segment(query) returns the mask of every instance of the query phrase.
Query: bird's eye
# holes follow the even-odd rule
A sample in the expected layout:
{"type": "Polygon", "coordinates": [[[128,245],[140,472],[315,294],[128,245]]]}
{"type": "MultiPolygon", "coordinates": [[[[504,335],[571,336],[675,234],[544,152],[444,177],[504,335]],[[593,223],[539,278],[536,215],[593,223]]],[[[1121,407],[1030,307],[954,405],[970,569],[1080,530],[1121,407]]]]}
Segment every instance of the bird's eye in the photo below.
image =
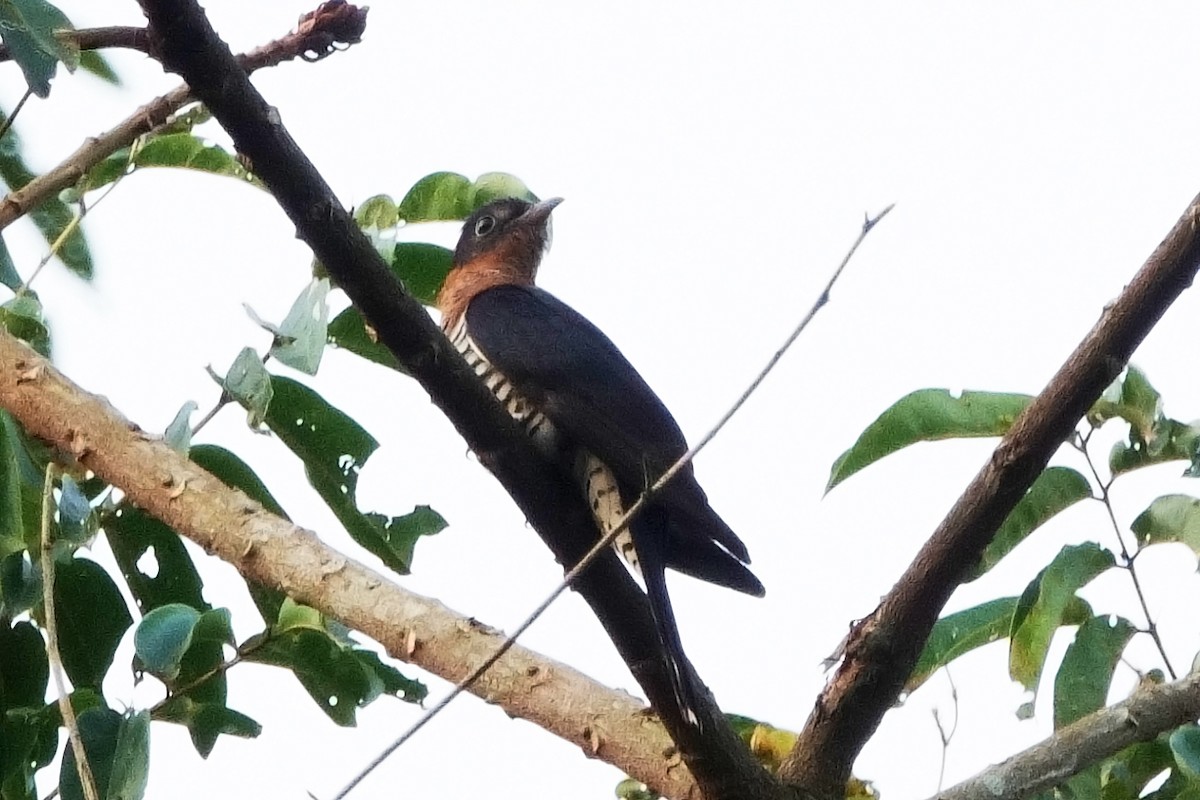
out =
{"type": "Polygon", "coordinates": [[[474,231],[476,236],[484,236],[491,232],[495,225],[495,219],[491,216],[485,216],[477,220],[474,231]]]}

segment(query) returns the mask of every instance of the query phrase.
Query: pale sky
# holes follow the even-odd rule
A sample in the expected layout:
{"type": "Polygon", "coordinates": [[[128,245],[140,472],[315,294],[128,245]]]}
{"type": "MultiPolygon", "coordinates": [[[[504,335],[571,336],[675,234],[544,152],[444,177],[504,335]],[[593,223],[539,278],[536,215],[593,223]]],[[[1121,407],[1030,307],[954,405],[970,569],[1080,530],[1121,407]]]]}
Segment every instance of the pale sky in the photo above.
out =
{"type": "MultiPolygon", "coordinates": [[[[871,235],[814,325],[696,466],[714,506],[747,543],[768,595],[759,601],[675,575],[671,587],[686,649],[724,708],[798,730],[826,678],[819,663],[887,590],[990,452],[990,441],[918,446],[874,466],[822,498],[830,464],[884,408],[910,390],[930,386],[1036,393],[1200,190],[1200,113],[1196,101],[1200,5],[1181,2],[1134,7],[1115,3],[744,3],[580,4],[519,2],[375,3],[363,43],[317,64],[294,63],[258,73],[254,80],[347,206],[383,192],[397,196],[430,171],[516,173],[540,196],[564,196],[540,282],[603,327],[655,387],[693,441],[712,425],[799,320],[869,213],[895,201],[897,210],[871,235]]],[[[218,393],[203,367],[223,372],[243,345],[267,346],[241,304],[278,321],[309,279],[309,256],[270,197],[222,178],[163,172],[133,175],[87,218],[98,278],[88,286],[53,268],[35,284],[52,316],[58,366],[149,430],[162,430],[187,399],[210,408],[218,393]]],[[[414,382],[331,351],[313,385],[383,443],[361,476],[361,506],[395,515],[427,502],[450,520],[450,529],[418,546],[414,574],[399,582],[493,626],[511,629],[554,587],[562,572],[520,514],[414,382]]],[[[244,665],[231,672],[230,705],[264,724],[259,740],[221,739],[207,763],[193,753],[184,729],[155,725],[149,797],[328,797],[420,714],[416,707],[381,699],[349,731],[330,724],[288,673],[244,665]]],[[[537,729],[466,696],[391,759],[352,797],[609,797],[620,774],[537,729]]],[[[991,645],[954,666],[960,722],[946,758],[946,786],[1047,735],[1054,669],[1050,668],[1033,722],[1015,721],[1023,691],[1007,679],[1005,646],[991,645]]],[[[114,53],[127,87],[116,91],[88,77],[59,76],[49,101],[32,101],[17,122],[35,166],[44,170],[178,81],[141,54],[114,53]]],[[[936,791],[942,749],[930,710],[954,718],[949,682],[939,675],[888,717],[854,769],[889,798],[922,798],[936,791]]],[[[295,520],[368,563],[305,484],[301,467],[276,440],[247,432],[241,412],[229,408],[201,435],[247,457],[295,520]]],[[[1194,341],[1200,298],[1189,292],[1135,355],[1177,418],[1200,417],[1194,341]]],[[[582,601],[564,596],[521,642],[619,688],[638,689],[582,601]]],[[[1147,557],[1149,600],[1177,666],[1187,667],[1200,644],[1194,557],[1176,546],[1147,557]]],[[[1116,547],[1097,503],[1049,525],[986,578],[955,595],[952,610],[1020,590],[1063,544],[1092,538],[1116,547]]],[[[277,38],[316,2],[208,0],[212,22],[237,51],[277,38]]],[[[1198,490],[1169,465],[1118,481],[1114,501],[1126,525],[1157,494],[1198,490]]],[[[231,607],[243,638],[257,619],[224,565],[207,560],[207,599],[231,607]]],[[[141,23],[135,2],[62,2],[77,26],[141,23]]],[[[1140,623],[1125,578],[1107,575],[1085,593],[1100,610],[1121,611],[1140,623]]],[[[159,699],[152,682],[108,684],[109,700],[142,708],[159,699]]],[[[9,243],[25,274],[45,246],[23,229],[9,243]]],[[[0,100],[10,110],[23,87],[11,65],[0,74],[0,100]]],[[[453,244],[454,226],[415,227],[411,238],[453,244]]],[[[1157,666],[1140,638],[1128,653],[1138,667],[1157,666]]],[[[448,687],[425,675],[434,699],[448,687]]]]}

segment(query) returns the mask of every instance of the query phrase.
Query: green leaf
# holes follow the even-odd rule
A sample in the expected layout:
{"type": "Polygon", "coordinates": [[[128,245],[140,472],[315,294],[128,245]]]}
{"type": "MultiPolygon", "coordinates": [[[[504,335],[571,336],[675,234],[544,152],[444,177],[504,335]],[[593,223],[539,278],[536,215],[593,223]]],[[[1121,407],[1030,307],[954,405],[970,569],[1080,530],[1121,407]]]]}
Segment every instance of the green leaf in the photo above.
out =
{"type": "Polygon", "coordinates": [[[1146,785],[1154,778],[1174,766],[1174,758],[1164,735],[1157,739],[1134,744],[1102,763],[1101,772],[1101,795],[1104,800],[1134,800],[1142,796],[1146,785]]]}
{"type": "Polygon", "coordinates": [[[1047,468],[1035,481],[1026,494],[1010,513],[982,555],[969,580],[974,580],[988,571],[1035,530],[1061,512],[1082,500],[1093,497],[1092,488],[1086,478],[1074,469],[1056,466],[1047,468]]]}
{"type": "Polygon", "coordinates": [[[40,602],[42,591],[42,580],[40,571],[35,568],[25,551],[15,551],[0,560],[0,619],[14,617],[32,608],[40,602]]]}
{"type": "Polygon", "coordinates": [[[394,249],[390,263],[393,272],[404,285],[407,291],[425,305],[434,305],[439,291],[452,266],[453,254],[451,250],[435,245],[423,243],[397,243],[394,249]]]}
{"type": "Polygon", "coordinates": [[[75,190],[80,193],[93,191],[137,170],[149,168],[171,168],[184,169],[232,178],[252,186],[263,188],[261,182],[247,170],[233,153],[192,133],[188,130],[156,134],[144,139],[135,147],[118,150],[91,169],[82,181],[76,184],[75,190]]]}
{"type": "Polygon", "coordinates": [[[472,189],[472,182],[463,175],[447,172],[438,172],[426,176],[413,185],[399,205],[397,211],[399,217],[407,222],[413,222],[463,219],[471,213],[473,209],[470,204],[472,189]]]}
{"type": "Polygon", "coordinates": [[[131,593],[144,613],[172,603],[179,603],[198,609],[208,609],[202,593],[203,583],[187,550],[179,536],[168,526],[137,508],[125,504],[105,520],[105,535],[131,593]]]}
{"type": "Polygon", "coordinates": [[[198,702],[187,696],[177,696],[170,699],[155,711],[153,719],[185,725],[189,730],[195,746],[202,757],[207,758],[220,735],[231,735],[243,738],[255,738],[261,733],[261,727],[255,720],[220,703],[198,702]]]}
{"type": "Polygon", "coordinates": [[[28,85],[39,98],[48,97],[52,79],[59,61],[64,61],[70,70],[78,63],[78,48],[69,40],[54,36],[56,30],[72,29],[70,22],[57,8],[42,0],[4,0],[0,5],[0,36],[24,74],[28,85]]]}
{"type": "Polygon", "coordinates": [[[164,441],[172,450],[187,457],[191,444],[192,431],[189,417],[198,409],[198,404],[194,401],[188,399],[180,408],[164,433],[164,441]]]}
{"type": "MultiPolygon", "coordinates": [[[[100,797],[107,797],[119,740],[123,725],[123,719],[117,712],[107,708],[92,708],[79,715],[77,721],[87,760],[100,797]]],[[[78,775],[75,754],[72,747],[66,747],[60,770],[59,787],[62,800],[85,800],[85,795],[78,775]]]]}
{"type": "Polygon", "coordinates": [[[366,669],[349,648],[345,647],[326,632],[304,627],[296,628],[273,635],[264,645],[247,654],[245,660],[283,667],[291,670],[311,696],[328,716],[340,726],[354,725],[357,708],[378,697],[383,688],[383,683],[373,670],[366,669]]]}
{"type": "Polygon", "coordinates": [[[1149,382],[1144,373],[1131,364],[1122,375],[1109,386],[1089,411],[1087,417],[1092,424],[1099,426],[1112,419],[1119,418],[1128,422],[1132,430],[1132,434],[1145,443],[1152,439],[1155,425],[1161,416],[1161,396],[1149,382]]]}
{"type": "Polygon", "coordinates": [[[1176,762],[1187,775],[1194,780],[1200,779],[1200,727],[1194,724],[1187,724],[1173,731],[1169,737],[1169,743],[1176,762]]]}
{"type": "Polygon", "coordinates": [[[20,708],[39,708],[44,704],[49,677],[48,659],[43,638],[39,630],[27,621],[13,623],[0,618],[0,721],[8,710],[20,708]]]}
{"type": "Polygon", "coordinates": [[[56,567],[55,602],[59,646],[65,671],[74,686],[98,688],[111,665],[117,646],[132,620],[121,594],[104,569],[94,562],[80,557],[75,557],[56,567]]]}
{"type": "Polygon", "coordinates": [[[1009,667],[1011,677],[1022,684],[1027,690],[1036,691],[1052,637],[1058,628],[1067,624],[1078,624],[1084,620],[1072,620],[1066,615],[1076,592],[1101,573],[1116,565],[1112,553],[1093,542],[1064,547],[1050,564],[1039,573],[1022,594],[1013,617],[1009,667]]]}
{"type": "Polygon", "coordinates": [[[21,445],[16,425],[6,411],[0,411],[0,445],[0,557],[6,557],[10,554],[25,551],[25,522],[23,514],[22,476],[20,461],[21,445]]]}
{"type": "Polygon", "coordinates": [[[339,313],[330,323],[327,330],[329,343],[336,347],[347,350],[361,357],[392,369],[404,372],[395,357],[387,347],[378,342],[374,330],[368,329],[363,318],[358,310],[352,306],[339,313]]]}
{"type": "MultiPolygon", "coordinates": [[[[440,288],[451,268],[453,255],[450,250],[436,245],[420,243],[401,243],[393,245],[389,263],[394,274],[417,300],[427,305],[433,305],[440,288]]],[[[379,342],[374,331],[367,326],[359,311],[352,306],[339,313],[329,325],[327,331],[329,343],[386,367],[405,372],[389,349],[379,342]]]]}
{"type": "Polygon", "coordinates": [[[87,541],[96,533],[98,526],[96,515],[87,497],[70,475],[63,475],[61,479],[60,495],[58,500],[59,532],[60,537],[73,544],[81,544],[87,541]]]}
{"type": "Polygon", "coordinates": [[[23,282],[12,259],[11,254],[4,240],[2,235],[0,235],[0,284],[14,291],[16,291],[23,282]]]}
{"type": "Polygon", "coordinates": [[[1188,495],[1173,494],[1158,497],[1132,523],[1131,528],[1137,538],[1140,547],[1166,542],[1178,542],[1186,545],[1200,556],[1200,499],[1188,495]]]}
{"type": "Polygon", "coordinates": [[[517,197],[530,201],[538,200],[520,179],[508,174],[495,172],[483,174],[474,182],[459,174],[447,172],[438,172],[424,177],[411,188],[399,205],[397,211],[400,218],[406,222],[462,220],[468,216],[477,208],[492,200],[503,197],[517,197]]]}
{"type": "Polygon", "coordinates": [[[850,476],[880,459],[917,442],[962,438],[993,437],[1005,434],[1018,415],[1032,399],[1028,395],[969,391],[956,395],[944,389],[925,389],[913,392],[898,401],[867,427],[853,446],[839,457],[832,468],[826,491],[830,490],[850,476]]]}
{"type": "Polygon", "coordinates": [[[200,612],[189,606],[177,603],[173,603],[156,608],[146,614],[136,629],[134,638],[135,652],[146,670],[170,683],[178,676],[183,656],[191,645],[193,632],[201,616],[200,612]]]}
{"type": "Polygon", "coordinates": [[[936,671],[966,653],[1009,635],[1012,617],[1017,605],[1017,597],[1005,597],[987,602],[966,610],[947,615],[936,622],[925,645],[924,649],[905,685],[905,691],[912,692],[921,685],[936,671]]]}
{"type": "MultiPolygon", "coordinates": [[[[34,176],[22,159],[22,147],[17,132],[10,128],[0,140],[0,178],[13,191],[24,187],[34,176]]],[[[53,245],[72,222],[76,214],[59,198],[50,198],[31,210],[28,216],[41,233],[48,245],[53,245]]],[[[81,278],[90,279],[93,272],[93,266],[88,245],[80,227],[75,226],[56,252],[58,259],[81,278]]],[[[0,125],[7,121],[7,115],[0,112],[0,125]]]]}
{"type": "Polygon", "coordinates": [[[114,764],[106,797],[115,800],[141,800],[144,796],[148,778],[150,740],[149,735],[150,715],[146,710],[123,718],[118,733],[114,756],[114,764]]]}
{"type": "Polygon", "coordinates": [[[1148,444],[1139,437],[1130,436],[1130,440],[1115,443],[1109,455],[1109,467],[1114,476],[1149,466],[1177,461],[1190,461],[1189,468],[1184,472],[1184,477],[1200,477],[1200,424],[1190,424],[1168,419],[1161,419],[1153,430],[1153,444],[1148,444]]]}
{"type": "Polygon", "coordinates": [[[330,288],[329,279],[313,279],[297,298],[279,328],[278,333],[270,351],[272,356],[282,363],[310,375],[316,374],[327,341],[328,309],[327,298],[330,288]]]}
{"type": "Polygon", "coordinates": [[[1138,630],[1128,620],[1118,617],[1096,616],[1084,622],[1079,628],[1073,642],[1068,648],[1056,675],[1054,695],[1054,726],[1059,729],[1105,706],[1113,672],[1127,643],[1138,630]]]}
{"type": "Polygon", "coordinates": [[[12,335],[28,344],[41,355],[49,357],[51,350],[50,334],[43,316],[41,305],[35,297],[26,294],[10,299],[0,306],[0,324],[12,335]]]}
{"type": "Polygon", "coordinates": [[[479,176],[473,184],[470,197],[471,212],[493,200],[502,198],[515,197],[531,202],[537,202],[539,198],[530,191],[523,181],[513,175],[501,172],[489,172],[479,176]]]}
{"type": "Polygon", "coordinates": [[[302,460],[309,481],[356,542],[377,556],[394,571],[407,575],[411,567],[413,544],[418,536],[437,533],[446,525],[441,517],[427,508],[419,507],[410,514],[391,518],[378,514],[361,512],[357,507],[356,494],[358,474],[379,444],[351,418],[328,403],[311,389],[289,379],[276,376],[272,380],[274,398],[267,411],[266,421],[271,430],[302,460]]]}
{"type": "Polygon", "coordinates": [[[80,51],[79,67],[113,86],[120,86],[121,82],[119,77],[107,60],[97,51],[80,51]]]}
{"type": "Polygon", "coordinates": [[[240,352],[223,380],[210,371],[216,381],[237,401],[248,411],[247,425],[256,430],[265,420],[271,403],[273,390],[271,377],[254,349],[247,347],[240,352]]]}
{"type": "Polygon", "coordinates": [[[422,682],[407,677],[397,669],[389,664],[384,663],[379,654],[372,651],[355,648],[351,651],[363,667],[372,672],[381,682],[383,686],[383,693],[394,696],[411,703],[422,703],[428,694],[428,689],[422,682]]]}
{"type": "Polygon", "coordinates": [[[381,231],[396,227],[400,221],[399,210],[393,199],[388,194],[379,194],[369,198],[355,208],[353,214],[355,220],[361,228],[365,230],[371,228],[381,231]]]}

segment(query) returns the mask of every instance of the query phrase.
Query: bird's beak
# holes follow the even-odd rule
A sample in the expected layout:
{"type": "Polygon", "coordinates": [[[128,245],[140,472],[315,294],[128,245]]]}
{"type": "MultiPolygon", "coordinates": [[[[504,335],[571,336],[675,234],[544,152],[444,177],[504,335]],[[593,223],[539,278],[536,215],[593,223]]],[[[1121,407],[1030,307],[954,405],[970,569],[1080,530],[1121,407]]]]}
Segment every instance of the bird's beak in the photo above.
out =
{"type": "Polygon", "coordinates": [[[539,202],[530,207],[521,217],[522,221],[537,225],[544,224],[549,218],[551,213],[559,204],[563,202],[563,198],[557,197],[553,197],[539,202]]]}

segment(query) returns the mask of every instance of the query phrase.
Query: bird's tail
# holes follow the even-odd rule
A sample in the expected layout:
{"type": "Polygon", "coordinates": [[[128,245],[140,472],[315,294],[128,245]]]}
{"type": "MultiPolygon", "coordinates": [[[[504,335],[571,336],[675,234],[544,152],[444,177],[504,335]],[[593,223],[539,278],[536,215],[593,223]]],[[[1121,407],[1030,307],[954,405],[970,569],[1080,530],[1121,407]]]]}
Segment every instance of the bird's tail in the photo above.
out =
{"type": "Polygon", "coordinates": [[[683,720],[700,729],[699,703],[700,689],[699,681],[684,652],[667,588],[665,575],[666,563],[662,546],[665,541],[665,529],[654,523],[664,521],[654,519],[661,514],[658,509],[646,508],[642,520],[636,520],[632,526],[634,539],[651,609],[676,703],[683,720]]]}

